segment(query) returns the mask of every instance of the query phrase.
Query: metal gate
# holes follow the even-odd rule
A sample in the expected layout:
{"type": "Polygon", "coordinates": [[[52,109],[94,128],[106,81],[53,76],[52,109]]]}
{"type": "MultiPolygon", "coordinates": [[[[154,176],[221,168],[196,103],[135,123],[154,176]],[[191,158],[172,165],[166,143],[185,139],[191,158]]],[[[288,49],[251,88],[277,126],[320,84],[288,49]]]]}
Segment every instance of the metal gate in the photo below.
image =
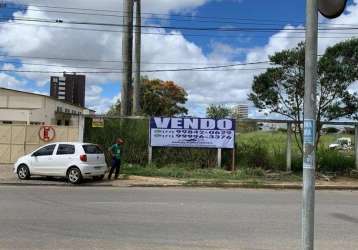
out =
{"type": "MultiPolygon", "coordinates": [[[[37,125],[0,125],[0,164],[11,164],[15,162],[19,157],[29,153],[33,151],[42,145],[46,144],[50,142],[45,142],[40,139],[39,133],[41,126],[37,125]]],[[[79,127],[59,126],[52,126],[55,131],[55,137],[51,142],[61,142],[59,141],[67,142],[65,141],[75,142],[80,140],[79,131],[79,127]]]]}

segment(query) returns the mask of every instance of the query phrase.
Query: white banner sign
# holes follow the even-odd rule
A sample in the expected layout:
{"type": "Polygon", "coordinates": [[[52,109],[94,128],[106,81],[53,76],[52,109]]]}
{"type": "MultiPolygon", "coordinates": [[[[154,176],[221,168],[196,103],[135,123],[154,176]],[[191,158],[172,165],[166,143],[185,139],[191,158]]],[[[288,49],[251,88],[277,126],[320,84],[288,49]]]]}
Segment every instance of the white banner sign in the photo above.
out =
{"type": "Polygon", "coordinates": [[[179,147],[202,148],[220,148],[233,149],[235,141],[235,120],[231,119],[217,119],[195,118],[173,118],[155,117],[150,119],[150,143],[152,147],[179,147]]]}

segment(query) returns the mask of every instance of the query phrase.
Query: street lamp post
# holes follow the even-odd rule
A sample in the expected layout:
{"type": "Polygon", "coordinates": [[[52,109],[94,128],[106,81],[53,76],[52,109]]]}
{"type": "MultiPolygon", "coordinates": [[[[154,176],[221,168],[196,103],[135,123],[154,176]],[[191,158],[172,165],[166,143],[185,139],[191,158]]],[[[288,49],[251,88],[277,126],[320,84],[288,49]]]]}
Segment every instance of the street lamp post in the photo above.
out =
{"type": "Polygon", "coordinates": [[[303,163],[303,195],[302,218],[302,250],[314,250],[314,219],[315,197],[315,187],[316,145],[316,122],[317,82],[317,58],[318,36],[318,9],[322,15],[328,18],[335,18],[342,14],[346,6],[347,0],[307,0],[306,13],[306,33],[305,56],[305,84],[304,107],[304,137],[303,146],[304,150],[303,163]]]}

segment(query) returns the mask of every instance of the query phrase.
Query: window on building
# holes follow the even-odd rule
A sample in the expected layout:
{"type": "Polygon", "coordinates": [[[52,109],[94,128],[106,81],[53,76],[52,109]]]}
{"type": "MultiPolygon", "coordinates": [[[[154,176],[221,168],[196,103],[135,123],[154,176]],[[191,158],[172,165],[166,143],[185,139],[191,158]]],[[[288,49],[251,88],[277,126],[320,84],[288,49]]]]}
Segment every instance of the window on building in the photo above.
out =
{"type": "Polygon", "coordinates": [[[74,145],[66,144],[60,144],[57,151],[57,155],[65,155],[74,154],[75,152],[75,147],[74,145]]]}
{"type": "Polygon", "coordinates": [[[6,124],[13,124],[13,122],[11,121],[4,121],[1,123],[6,124]]]}
{"type": "Polygon", "coordinates": [[[70,113],[70,110],[69,109],[65,109],[65,113],[70,113]]]}
{"type": "Polygon", "coordinates": [[[70,126],[70,121],[69,120],[65,120],[65,126],[70,126]]]}
{"type": "Polygon", "coordinates": [[[57,107],[57,112],[62,112],[63,111],[62,107],[57,107]]]}
{"type": "Polygon", "coordinates": [[[62,120],[57,120],[57,125],[60,126],[62,125],[62,120]]]}

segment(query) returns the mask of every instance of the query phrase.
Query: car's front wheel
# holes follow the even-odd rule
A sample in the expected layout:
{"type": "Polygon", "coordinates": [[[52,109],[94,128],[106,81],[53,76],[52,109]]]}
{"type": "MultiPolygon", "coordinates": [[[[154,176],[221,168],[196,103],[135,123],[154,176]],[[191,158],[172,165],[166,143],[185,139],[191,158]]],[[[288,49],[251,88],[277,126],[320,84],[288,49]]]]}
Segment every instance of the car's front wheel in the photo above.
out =
{"type": "Polygon", "coordinates": [[[29,168],[24,164],[22,164],[18,167],[17,172],[18,178],[22,180],[26,180],[30,178],[30,173],[29,168]]]}
{"type": "Polygon", "coordinates": [[[67,172],[67,180],[72,184],[78,184],[80,183],[82,179],[82,175],[80,169],[79,169],[76,167],[71,167],[67,172]]]}

